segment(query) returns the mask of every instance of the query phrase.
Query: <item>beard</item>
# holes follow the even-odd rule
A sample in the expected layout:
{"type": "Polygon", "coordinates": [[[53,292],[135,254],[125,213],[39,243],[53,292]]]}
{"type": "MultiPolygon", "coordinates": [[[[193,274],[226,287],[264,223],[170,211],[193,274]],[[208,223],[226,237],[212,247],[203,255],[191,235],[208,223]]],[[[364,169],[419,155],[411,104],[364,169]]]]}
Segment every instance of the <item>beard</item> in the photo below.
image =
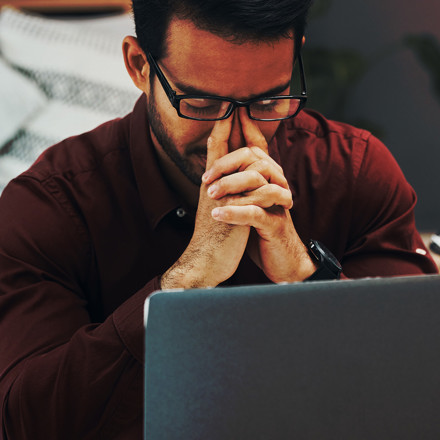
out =
{"type": "Polygon", "coordinates": [[[195,185],[200,186],[201,184],[201,177],[204,171],[197,171],[193,162],[187,156],[194,156],[198,157],[199,163],[204,157],[206,160],[206,145],[196,145],[188,148],[189,152],[184,155],[180,153],[164,125],[156,108],[153,92],[151,94],[147,106],[149,118],[149,123],[151,130],[157,141],[169,158],[188,179],[195,185]]]}

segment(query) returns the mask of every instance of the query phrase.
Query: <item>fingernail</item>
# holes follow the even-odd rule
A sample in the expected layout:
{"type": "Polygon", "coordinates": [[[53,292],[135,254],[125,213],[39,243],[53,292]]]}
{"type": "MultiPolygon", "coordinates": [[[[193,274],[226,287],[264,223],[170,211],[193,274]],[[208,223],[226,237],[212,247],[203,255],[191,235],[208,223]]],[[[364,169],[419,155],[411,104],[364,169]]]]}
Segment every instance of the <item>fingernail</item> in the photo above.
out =
{"type": "Polygon", "coordinates": [[[207,182],[209,177],[209,173],[207,172],[205,172],[202,176],[202,180],[203,182],[207,182]]]}
{"type": "Polygon", "coordinates": [[[209,196],[214,196],[217,190],[216,186],[214,185],[213,185],[207,189],[209,190],[207,191],[209,196]]]}
{"type": "Polygon", "coordinates": [[[220,218],[220,209],[218,208],[214,208],[211,213],[213,218],[216,219],[220,218]]]}

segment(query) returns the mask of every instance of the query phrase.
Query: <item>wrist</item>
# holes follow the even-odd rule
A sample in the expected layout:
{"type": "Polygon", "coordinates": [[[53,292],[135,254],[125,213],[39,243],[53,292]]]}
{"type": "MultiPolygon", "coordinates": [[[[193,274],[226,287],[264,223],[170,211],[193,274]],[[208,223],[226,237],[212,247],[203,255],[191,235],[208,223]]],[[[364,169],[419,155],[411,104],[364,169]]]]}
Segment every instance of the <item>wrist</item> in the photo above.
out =
{"type": "Polygon", "coordinates": [[[203,270],[202,266],[194,263],[186,264],[179,259],[176,263],[163,274],[160,280],[160,286],[162,290],[175,289],[188,289],[195,288],[214,287],[219,284],[208,275],[210,271],[203,270]]]}
{"type": "Polygon", "coordinates": [[[298,272],[297,279],[296,281],[303,281],[307,279],[311,276],[317,271],[319,267],[313,259],[309,256],[308,251],[307,254],[304,258],[301,267],[298,272]]]}
{"type": "Polygon", "coordinates": [[[303,244],[299,258],[296,260],[300,263],[296,265],[296,269],[291,280],[288,282],[293,282],[304,281],[315,273],[318,268],[318,266],[314,260],[310,256],[307,248],[303,244]]]}

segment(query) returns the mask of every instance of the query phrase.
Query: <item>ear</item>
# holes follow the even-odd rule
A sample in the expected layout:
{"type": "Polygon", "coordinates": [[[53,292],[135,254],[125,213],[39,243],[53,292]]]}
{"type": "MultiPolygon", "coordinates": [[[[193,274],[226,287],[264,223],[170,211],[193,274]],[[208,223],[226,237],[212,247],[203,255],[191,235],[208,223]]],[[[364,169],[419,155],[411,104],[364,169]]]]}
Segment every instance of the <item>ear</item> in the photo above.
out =
{"type": "Polygon", "coordinates": [[[122,46],[125,65],[128,72],[133,82],[137,88],[146,93],[149,86],[149,65],[145,53],[141,48],[136,38],[132,36],[128,36],[124,38],[122,46]]]}

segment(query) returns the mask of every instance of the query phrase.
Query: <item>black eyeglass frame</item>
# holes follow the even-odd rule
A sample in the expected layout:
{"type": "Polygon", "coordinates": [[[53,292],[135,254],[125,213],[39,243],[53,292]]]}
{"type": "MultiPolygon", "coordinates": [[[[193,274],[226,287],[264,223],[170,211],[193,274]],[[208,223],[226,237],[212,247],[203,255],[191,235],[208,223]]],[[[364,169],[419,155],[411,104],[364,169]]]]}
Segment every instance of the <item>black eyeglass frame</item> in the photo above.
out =
{"type": "Polygon", "coordinates": [[[304,69],[301,53],[298,54],[297,59],[299,65],[301,88],[301,95],[288,95],[264,96],[245,101],[239,101],[226,97],[206,95],[179,95],[174,91],[151,53],[146,53],[147,59],[157,76],[171,104],[177,111],[179,117],[192,120],[205,121],[213,121],[227,119],[237,107],[246,107],[250,119],[261,121],[278,121],[292,118],[298,115],[305,105],[307,100],[307,92],[304,69]],[[184,99],[207,99],[230,102],[232,104],[228,109],[225,115],[219,118],[199,118],[187,116],[181,113],[180,108],[180,101],[184,99]],[[249,107],[252,103],[264,100],[270,100],[273,99],[296,99],[300,101],[298,108],[293,115],[286,117],[270,119],[262,119],[253,117],[249,107]]]}

